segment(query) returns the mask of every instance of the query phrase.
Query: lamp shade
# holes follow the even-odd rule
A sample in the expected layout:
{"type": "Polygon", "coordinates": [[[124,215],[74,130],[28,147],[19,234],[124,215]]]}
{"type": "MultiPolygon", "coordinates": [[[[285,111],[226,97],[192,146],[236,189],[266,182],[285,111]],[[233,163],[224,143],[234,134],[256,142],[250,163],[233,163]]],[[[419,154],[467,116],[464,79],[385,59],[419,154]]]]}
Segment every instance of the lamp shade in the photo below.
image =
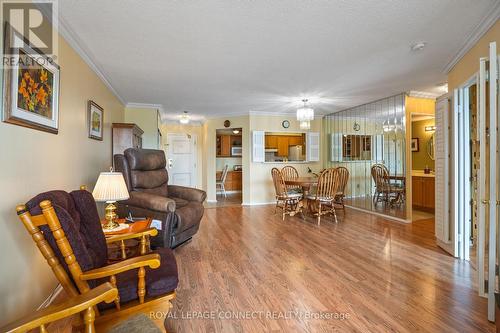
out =
{"type": "Polygon", "coordinates": [[[101,202],[112,202],[129,199],[129,193],[124,179],[122,173],[118,172],[101,172],[99,176],[95,187],[92,193],[95,200],[101,202]]]}

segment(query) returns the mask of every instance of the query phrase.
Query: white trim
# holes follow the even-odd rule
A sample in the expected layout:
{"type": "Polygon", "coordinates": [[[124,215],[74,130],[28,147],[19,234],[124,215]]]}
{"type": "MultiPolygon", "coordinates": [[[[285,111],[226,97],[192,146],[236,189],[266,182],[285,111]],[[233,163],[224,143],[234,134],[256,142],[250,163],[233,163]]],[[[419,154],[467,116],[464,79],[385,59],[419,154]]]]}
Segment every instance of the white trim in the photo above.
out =
{"type": "Polygon", "coordinates": [[[52,304],[53,302],[63,290],[63,288],[61,284],[58,284],[56,287],[48,297],[40,305],[37,309],[37,311],[42,309],[46,308],[52,304]]]}
{"type": "Polygon", "coordinates": [[[440,95],[437,93],[426,92],[420,91],[409,91],[408,94],[408,96],[418,98],[434,99],[433,100],[437,99],[440,95]]]}
{"type": "Polygon", "coordinates": [[[200,121],[192,121],[192,120],[187,124],[180,124],[179,120],[169,119],[163,120],[162,118],[162,124],[173,125],[188,126],[192,126],[199,127],[203,126],[204,122],[200,121]]]}
{"type": "MultiPolygon", "coordinates": [[[[73,49],[84,61],[94,72],[123,105],[127,104],[126,103],[125,99],[120,95],[107,78],[104,74],[104,71],[100,67],[95,60],[95,58],[81,40],[77,36],[77,35],[65,22],[64,18],[58,12],[58,24],[55,26],[53,26],[73,49]]],[[[39,7],[39,8],[46,17],[50,17],[44,11],[45,6],[39,7]]]]}
{"type": "Polygon", "coordinates": [[[463,57],[478,41],[489,29],[493,26],[500,16],[500,1],[494,1],[491,7],[487,12],[487,15],[481,20],[467,37],[461,47],[456,51],[454,56],[446,65],[443,70],[445,74],[448,74],[454,67],[463,57]]]}
{"type": "Polygon", "coordinates": [[[249,202],[244,202],[243,201],[242,206],[253,206],[270,205],[275,205],[276,203],[276,201],[271,201],[273,202],[253,202],[247,203],[249,202]]]}
{"type": "Polygon", "coordinates": [[[127,108],[145,108],[158,109],[159,111],[163,110],[163,106],[160,104],[142,103],[129,102],[125,104],[126,109],[127,108]]]}

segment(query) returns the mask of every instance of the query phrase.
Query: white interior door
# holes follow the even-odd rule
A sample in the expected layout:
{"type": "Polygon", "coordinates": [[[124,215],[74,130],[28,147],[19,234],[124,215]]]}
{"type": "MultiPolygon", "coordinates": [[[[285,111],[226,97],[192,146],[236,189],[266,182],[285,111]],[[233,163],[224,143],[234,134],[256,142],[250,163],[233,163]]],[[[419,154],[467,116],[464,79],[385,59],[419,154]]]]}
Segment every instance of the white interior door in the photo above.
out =
{"type": "Polygon", "coordinates": [[[167,135],[167,147],[166,151],[167,159],[167,169],[169,173],[169,184],[191,187],[197,187],[196,170],[197,167],[196,162],[196,151],[197,139],[195,135],[183,133],[171,133],[167,135]]]}
{"type": "Polygon", "coordinates": [[[495,294],[499,290],[498,286],[496,268],[498,264],[498,259],[500,243],[497,235],[498,227],[498,210],[499,206],[498,197],[498,187],[497,183],[498,177],[497,163],[499,156],[498,151],[499,147],[498,128],[498,58],[496,50],[496,42],[491,42],[489,58],[480,58],[479,89],[480,158],[479,177],[479,192],[480,196],[479,217],[479,239],[485,243],[480,246],[478,257],[480,294],[483,281],[488,280],[484,290],[488,298],[488,317],[489,321],[495,321],[495,294]],[[485,259],[487,254],[487,262],[485,259]]]}

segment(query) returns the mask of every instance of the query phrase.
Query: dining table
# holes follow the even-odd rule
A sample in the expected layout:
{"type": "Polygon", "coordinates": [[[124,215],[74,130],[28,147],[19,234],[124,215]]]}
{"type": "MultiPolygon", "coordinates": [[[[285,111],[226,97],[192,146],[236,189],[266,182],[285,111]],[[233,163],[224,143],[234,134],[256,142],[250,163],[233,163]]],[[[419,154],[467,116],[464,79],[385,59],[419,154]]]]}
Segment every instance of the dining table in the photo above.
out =
{"type": "Polygon", "coordinates": [[[312,177],[300,177],[292,179],[285,179],[284,181],[285,185],[290,186],[299,186],[303,189],[304,196],[308,194],[310,190],[311,187],[318,182],[318,177],[314,177],[310,176],[312,177]]]}

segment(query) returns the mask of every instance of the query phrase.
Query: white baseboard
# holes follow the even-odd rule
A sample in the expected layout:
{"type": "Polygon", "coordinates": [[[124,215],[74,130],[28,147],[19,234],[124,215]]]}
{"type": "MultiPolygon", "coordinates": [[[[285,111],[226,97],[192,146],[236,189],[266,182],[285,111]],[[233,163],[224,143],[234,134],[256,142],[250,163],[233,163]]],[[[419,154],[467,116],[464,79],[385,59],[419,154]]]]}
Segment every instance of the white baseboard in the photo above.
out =
{"type": "Polygon", "coordinates": [[[246,202],[242,203],[242,206],[254,206],[267,205],[276,204],[276,201],[271,201],[273,202],[255,202],[257,203],[251,202],[250,203],[246,202]]]}
{"type": "Polygon", "coordinates": [[[370,210],[347,205],[344,206],[347,207],[351,209],[367,213],[373,215],[400,222],[408,224],[413,222],[410,220],[403,219],[380,213],[370,210]]]}

